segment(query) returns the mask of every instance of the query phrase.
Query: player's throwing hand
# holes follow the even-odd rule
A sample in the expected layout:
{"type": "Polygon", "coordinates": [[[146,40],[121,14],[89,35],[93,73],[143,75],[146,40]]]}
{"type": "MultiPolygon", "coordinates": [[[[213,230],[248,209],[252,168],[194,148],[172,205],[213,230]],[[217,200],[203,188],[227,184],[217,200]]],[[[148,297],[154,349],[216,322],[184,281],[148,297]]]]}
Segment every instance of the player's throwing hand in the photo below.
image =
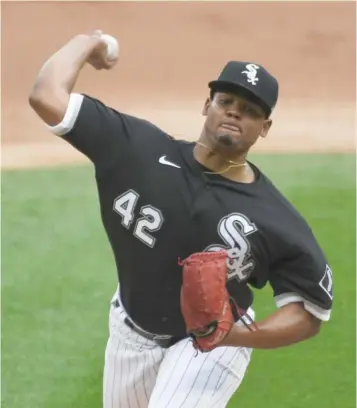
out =
{"type": "Polygon", "coordinates": [[[104,34],[100,30],[96,30],[89,35],[92,37],[98,39],[98,45],[96,46],[87,60],[87,62],[91,65],[97,70],[106,69],[110,69],[115,66],[118,60],[119,54],[119,45],[117,41],[114,37],[104,34]]]}

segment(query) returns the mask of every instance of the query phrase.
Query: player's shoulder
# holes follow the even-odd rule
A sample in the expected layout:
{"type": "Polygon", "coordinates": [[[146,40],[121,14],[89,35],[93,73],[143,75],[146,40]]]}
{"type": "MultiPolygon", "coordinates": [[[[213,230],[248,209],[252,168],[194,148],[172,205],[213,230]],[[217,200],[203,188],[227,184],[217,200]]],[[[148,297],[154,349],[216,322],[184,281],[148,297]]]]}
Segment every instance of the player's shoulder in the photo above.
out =
{"type": "Polygon", "coordinates": [[[251,163],[250,163],[254,168],[257,173],[258,171],[260,183],[259,186],[261,189],[262,194],[268,204],[273,205],[285,214],[295,217],[301,221],[305,222],[304,218],[294,205],[273,181],[257,166],[251,163]]]}
{"type": "Polygon", "coordinates": [[[160,128],[148,119],[129,113],[114,103],[110,104],[105,103],[101,100],[93,96],[87,95],[89,94],[82,93],[83,100],[81,108],[82,113],[88,117],[88,119],[91,118],[95,119],[97,115],[94,115],[94,113],[99,114],[108,118],[111,118],[127,122],[127,125],[132,125],[144,127],[149,127],[157,131],[162,131],[160,128]]]}
{"type": "Polygon", "coordinates": [[[113,103],[105,103],[101,100],[93,96],[86,94],[81,94],[82,98],[82,103],[80,109],[81,113],[74,126],[76,128],[100,128],[117,137],[123,135],[130,139],[133,147],[139,142],[143,149],[148,148],[151,150],[157,145],[164,144],[169,144],[173,139],[167,132],[152,121],[149,117],[145,117],[130,113],[129,109],[120,108],[119,104],[113,103]]]}
{"type": "Polygon", "coordinates": [[[256,171],[259,172],[259,193],[260,199],[264,204],[267,216],[267,222],[271,224],[271,230],[282,236],[285,241],[302,241],[313,237],[311,228],[305,216],[300,211],[265,173],[255,165],[253,165],[256,171]]]}
{"type": "Polygon", "coordinates": [[[325,265],[327,263],[325,254],[319,243],[317,238],[307,218],[285,195],[267,176],[261,173],[263,194],[259,198],[265,202],[263,206],[264,210],[260,220],[263,227],[263,233],[268,243],[269,241],[271,259],[276,263],[290,259],[303,259],[309,263],[325,265]]]}

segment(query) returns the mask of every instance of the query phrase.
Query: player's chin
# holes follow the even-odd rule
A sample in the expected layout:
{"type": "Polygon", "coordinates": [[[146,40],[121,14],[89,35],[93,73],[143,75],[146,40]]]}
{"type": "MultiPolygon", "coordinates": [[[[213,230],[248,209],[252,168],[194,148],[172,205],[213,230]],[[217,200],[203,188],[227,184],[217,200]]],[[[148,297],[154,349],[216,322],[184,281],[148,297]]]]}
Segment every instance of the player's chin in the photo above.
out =
{"type": "Polygon", "coordinates": [[[226,132],[222,133],[219,133],[216,135],[216,139],[219,144],[226,147],[233,147],[239,145],[242,141],[240,132],[226,132]]]}

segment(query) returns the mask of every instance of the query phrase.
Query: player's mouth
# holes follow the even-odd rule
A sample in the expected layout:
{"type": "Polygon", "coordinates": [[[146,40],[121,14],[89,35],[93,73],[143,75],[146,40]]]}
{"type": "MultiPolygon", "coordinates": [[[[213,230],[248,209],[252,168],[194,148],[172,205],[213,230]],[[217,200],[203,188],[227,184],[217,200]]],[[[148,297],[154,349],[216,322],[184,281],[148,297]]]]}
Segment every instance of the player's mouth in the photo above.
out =
{"type": "Polygon", "coordinates": [[[224,123],[226,124],[221,124],[220,127],[224,129],[232,132],[239,133],[241,134],[242,133],[240,127],[235,125],[224,123]]]}

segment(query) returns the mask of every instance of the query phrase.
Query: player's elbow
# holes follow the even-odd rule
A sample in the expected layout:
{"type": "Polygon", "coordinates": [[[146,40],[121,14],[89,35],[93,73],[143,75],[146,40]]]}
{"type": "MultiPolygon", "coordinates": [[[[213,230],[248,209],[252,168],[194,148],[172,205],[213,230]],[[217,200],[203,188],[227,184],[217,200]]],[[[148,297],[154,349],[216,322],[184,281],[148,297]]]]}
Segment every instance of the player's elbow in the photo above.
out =
{"type": "Polygon", "coordinates": [[[52,126],[56,125],[62,121],[66,112],[67,107],[69,98],[69,95],[64,92],[58,91],[54,91],[40,82],[35,83],[30,92],[28,98],[28,102],[31,107],[44,122],[49,125],[52,126]]]}
{"type": "Polygon", "coordinates": [[[319,334],[322,325],[322,321],[314,315],[305,309],[303,303],[296,303],[285,306],[289,311],[291,320],[295,322],[294,324],[294,330],[297,336],[296,340],[299,342],[307,340],[319,334]]]}
{"type": "Polygon", "coordinates": [[[36,112],[42,109],[45,103],[45,96],[43,92],[35,86],[34,86],[31,91],[29,95],[28,100],[29,104],[34,111],[36,112]]]}
{"type": "Polygon", "coordinates": [[[306,329],[305,333],[305,338],[308,339],[314,337],[320,333],[322,325],[322,321],[316,317],[307,312],[306,321],[306,326],[305,324],[306,329]]]}
{"type": "Polygon", "coordinates": [[[39,104],[44,104],[45,100],[53,94],[53,90],[49,84],[37,77],[30,91],[29,96],[29,102],[31,106],[35,108],[39,106],[39,104]]]}

